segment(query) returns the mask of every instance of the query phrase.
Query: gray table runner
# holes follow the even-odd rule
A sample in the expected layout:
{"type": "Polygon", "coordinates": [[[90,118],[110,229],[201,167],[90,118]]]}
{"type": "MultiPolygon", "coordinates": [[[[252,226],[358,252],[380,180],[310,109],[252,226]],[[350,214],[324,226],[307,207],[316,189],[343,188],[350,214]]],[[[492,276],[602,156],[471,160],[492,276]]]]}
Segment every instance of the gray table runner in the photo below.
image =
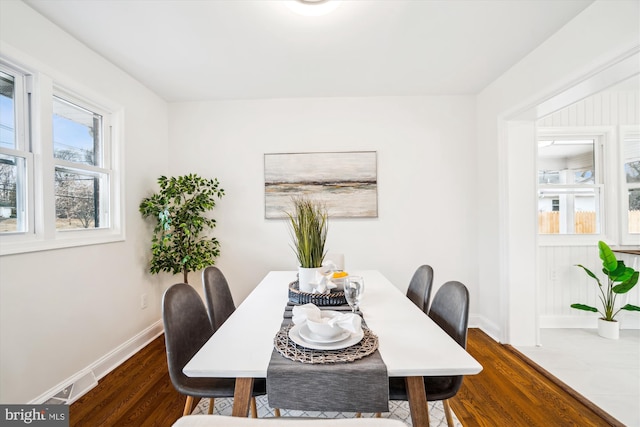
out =
{"type": "MultiPolygon", "coordinates": [[[[285,358],[274,349],[268,366],[266,383],[269,406],[276,408],[313,411],[362,412],[388,412],[389,391],[387,369],[378,351],[362,359],[346,363],[316,364],[305,364],[285,358]]],[[[289,302],[285,310],[282,326],[291,325],[291,314],[292,306],[289,302]]],[[[351,309],[347,306],[327,306],[320,309],[343,311],[351,309]]]]}

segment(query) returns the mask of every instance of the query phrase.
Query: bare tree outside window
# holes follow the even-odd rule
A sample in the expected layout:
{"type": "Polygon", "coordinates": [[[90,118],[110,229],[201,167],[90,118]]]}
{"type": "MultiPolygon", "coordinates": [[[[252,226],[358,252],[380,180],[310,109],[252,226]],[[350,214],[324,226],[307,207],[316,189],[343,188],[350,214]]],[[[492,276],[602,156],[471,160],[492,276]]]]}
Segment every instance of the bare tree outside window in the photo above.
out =
{"type": "Polygon", "coordinates": [[[54,156],[56,160],[55,183],[57,229],[98,228],[102,226],[100,218],[100,211],[102,200],[105,195],[101,190],[102,185],[107,179],[105,174],[93,172],[94,166],[100,167],[102,163],[102,117],[84,108],[63,99],[54,97],[54,156]]]}
{"type": "Polygon", "coordinates": [[[97,227],[96,209],[95,194],[96,178],[89,176],[57,170],[55,182],[56,204],[56,214],[58,221],[58,228],[82,228],[97,227]]]}

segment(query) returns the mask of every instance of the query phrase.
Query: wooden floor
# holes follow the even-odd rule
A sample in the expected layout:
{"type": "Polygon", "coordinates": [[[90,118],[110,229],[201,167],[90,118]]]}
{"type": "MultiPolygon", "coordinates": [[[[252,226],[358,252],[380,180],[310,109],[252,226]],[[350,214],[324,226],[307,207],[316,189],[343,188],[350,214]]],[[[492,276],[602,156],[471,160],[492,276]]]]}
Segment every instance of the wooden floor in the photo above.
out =
{"type": "MultiPolygon", "coordinates": [[[[565,391],[561,384],[548,378],[544,370],[531,363],[511,347],[498,344],[478,329],[469,329],[468,350],[482,365],[484,369],[480,374],[466,377],[459,393],[451,402],[452,408],[464,426],[510,427],[623,426],[617,421],[588,402],[582,403],[579,395],[571,390],[565,391]]],[[[70,426],[87,426],[91,427],[112,426],[170,426],[181,414],[186,399],[177,393],[172,386],[167,371],[164,342],[162,335],[99,382],[98,386],[70,406],[70,426]]]]}

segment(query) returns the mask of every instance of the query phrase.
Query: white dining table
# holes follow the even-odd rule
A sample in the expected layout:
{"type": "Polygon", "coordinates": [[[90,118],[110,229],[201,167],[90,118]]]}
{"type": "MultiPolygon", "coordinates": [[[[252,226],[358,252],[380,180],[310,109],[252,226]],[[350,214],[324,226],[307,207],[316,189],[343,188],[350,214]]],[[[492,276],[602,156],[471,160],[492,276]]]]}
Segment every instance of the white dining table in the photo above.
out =
{"type": "MultiPolygon", "coordinates": [[[[481,365],[377,270],[350,272],[364,277],[365,289],[360,308],[367,326],[378,336],[379,350],[390,377],[405,377],[413,426],[429,426],[428,409],[423,376],[470,375],[479,373],[482,369],[481,365]]],[[[265,277],[185,366],[182,372],[191,377],[219,377],[236,378],[232,416],[247,416],[254,378],[267,378],[267,371],[274,347],[274,337],[282,325],[284,309],[288,301],[288,285],[296,279],[296,271],[271,271],[265,277]]]]}

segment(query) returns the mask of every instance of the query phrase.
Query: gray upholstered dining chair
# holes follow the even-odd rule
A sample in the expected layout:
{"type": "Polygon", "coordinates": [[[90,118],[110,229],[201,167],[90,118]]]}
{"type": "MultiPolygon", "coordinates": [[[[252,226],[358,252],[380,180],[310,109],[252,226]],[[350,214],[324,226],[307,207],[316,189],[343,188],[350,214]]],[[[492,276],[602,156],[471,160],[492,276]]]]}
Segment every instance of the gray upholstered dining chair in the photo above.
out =
{"type": "MultiPolygon", "coordinates": [[[[187,396],[183,416],[191,413],[194,401],[194,397],[210,399],[209,408],[209,414],[213,412],[214,398],[233,397],[235,386],[235,378],[199,378],[186,376],[183,372],[184,367],[200,348],[204,345],[214,332],[205,307],[200,295],[188,284],[178,283],[167,289],[163,295],[162,308],[168,368],[171,381],[177,391],[187,396]]],[[[251,411],[253,417],[257,417],[255,396],[266,394],[266,385],[264,379],[257,379],[254,383],[253,397],[251,401],[251,411]]]]}
{"type": "MultiPolygon", "coordinates": [[[[435,295],[428,315],[436,323],[462,347],[466,349],[468,323],[469,301],[468,289],[461,283],[457,281],[449,281],[440,288],[435,295]]],[[[448,426],[453,427],[451,412],[448,400],[457,394],[462,384],[463,376],[444,376],[424,377],[425,388],[428,402],[442,400],[448,426]]],[[[390,400],[408,400],[404,378],[398,377],[391,377],[389,381],[389,394],[390,400]]]]}
{"type": "MultiPolygon", "coordinates": [[[[209,318],[214,332],[221,326],[236,309],[229,286],[225,276],[219,268],[214,266],[208,266],[203,271],[202,278],[205,300],[209,318]]],[[[280,417],[280,412],[279,408],[274,408],[276,417],[280,417]]],[[[254,411],[256,401],[252,398],[252,411],[254,411]]]]}
{"type": "Polygon", "coordinates": [[[413,303],[426,313],[428,310],[430,299],[432,285],[434,276],[432,267],[428,265],[421,265],[415,272],[410,282],[406,295],[413,303]]]}
{"type": "Polygon", "coordinates": [[[202,277],[205,299],[210,320],[214,331],[218,329],[236,309],[229,286],[227,281],[220,269],[214,266],[208,266],[203,270],[202,277]]]}

